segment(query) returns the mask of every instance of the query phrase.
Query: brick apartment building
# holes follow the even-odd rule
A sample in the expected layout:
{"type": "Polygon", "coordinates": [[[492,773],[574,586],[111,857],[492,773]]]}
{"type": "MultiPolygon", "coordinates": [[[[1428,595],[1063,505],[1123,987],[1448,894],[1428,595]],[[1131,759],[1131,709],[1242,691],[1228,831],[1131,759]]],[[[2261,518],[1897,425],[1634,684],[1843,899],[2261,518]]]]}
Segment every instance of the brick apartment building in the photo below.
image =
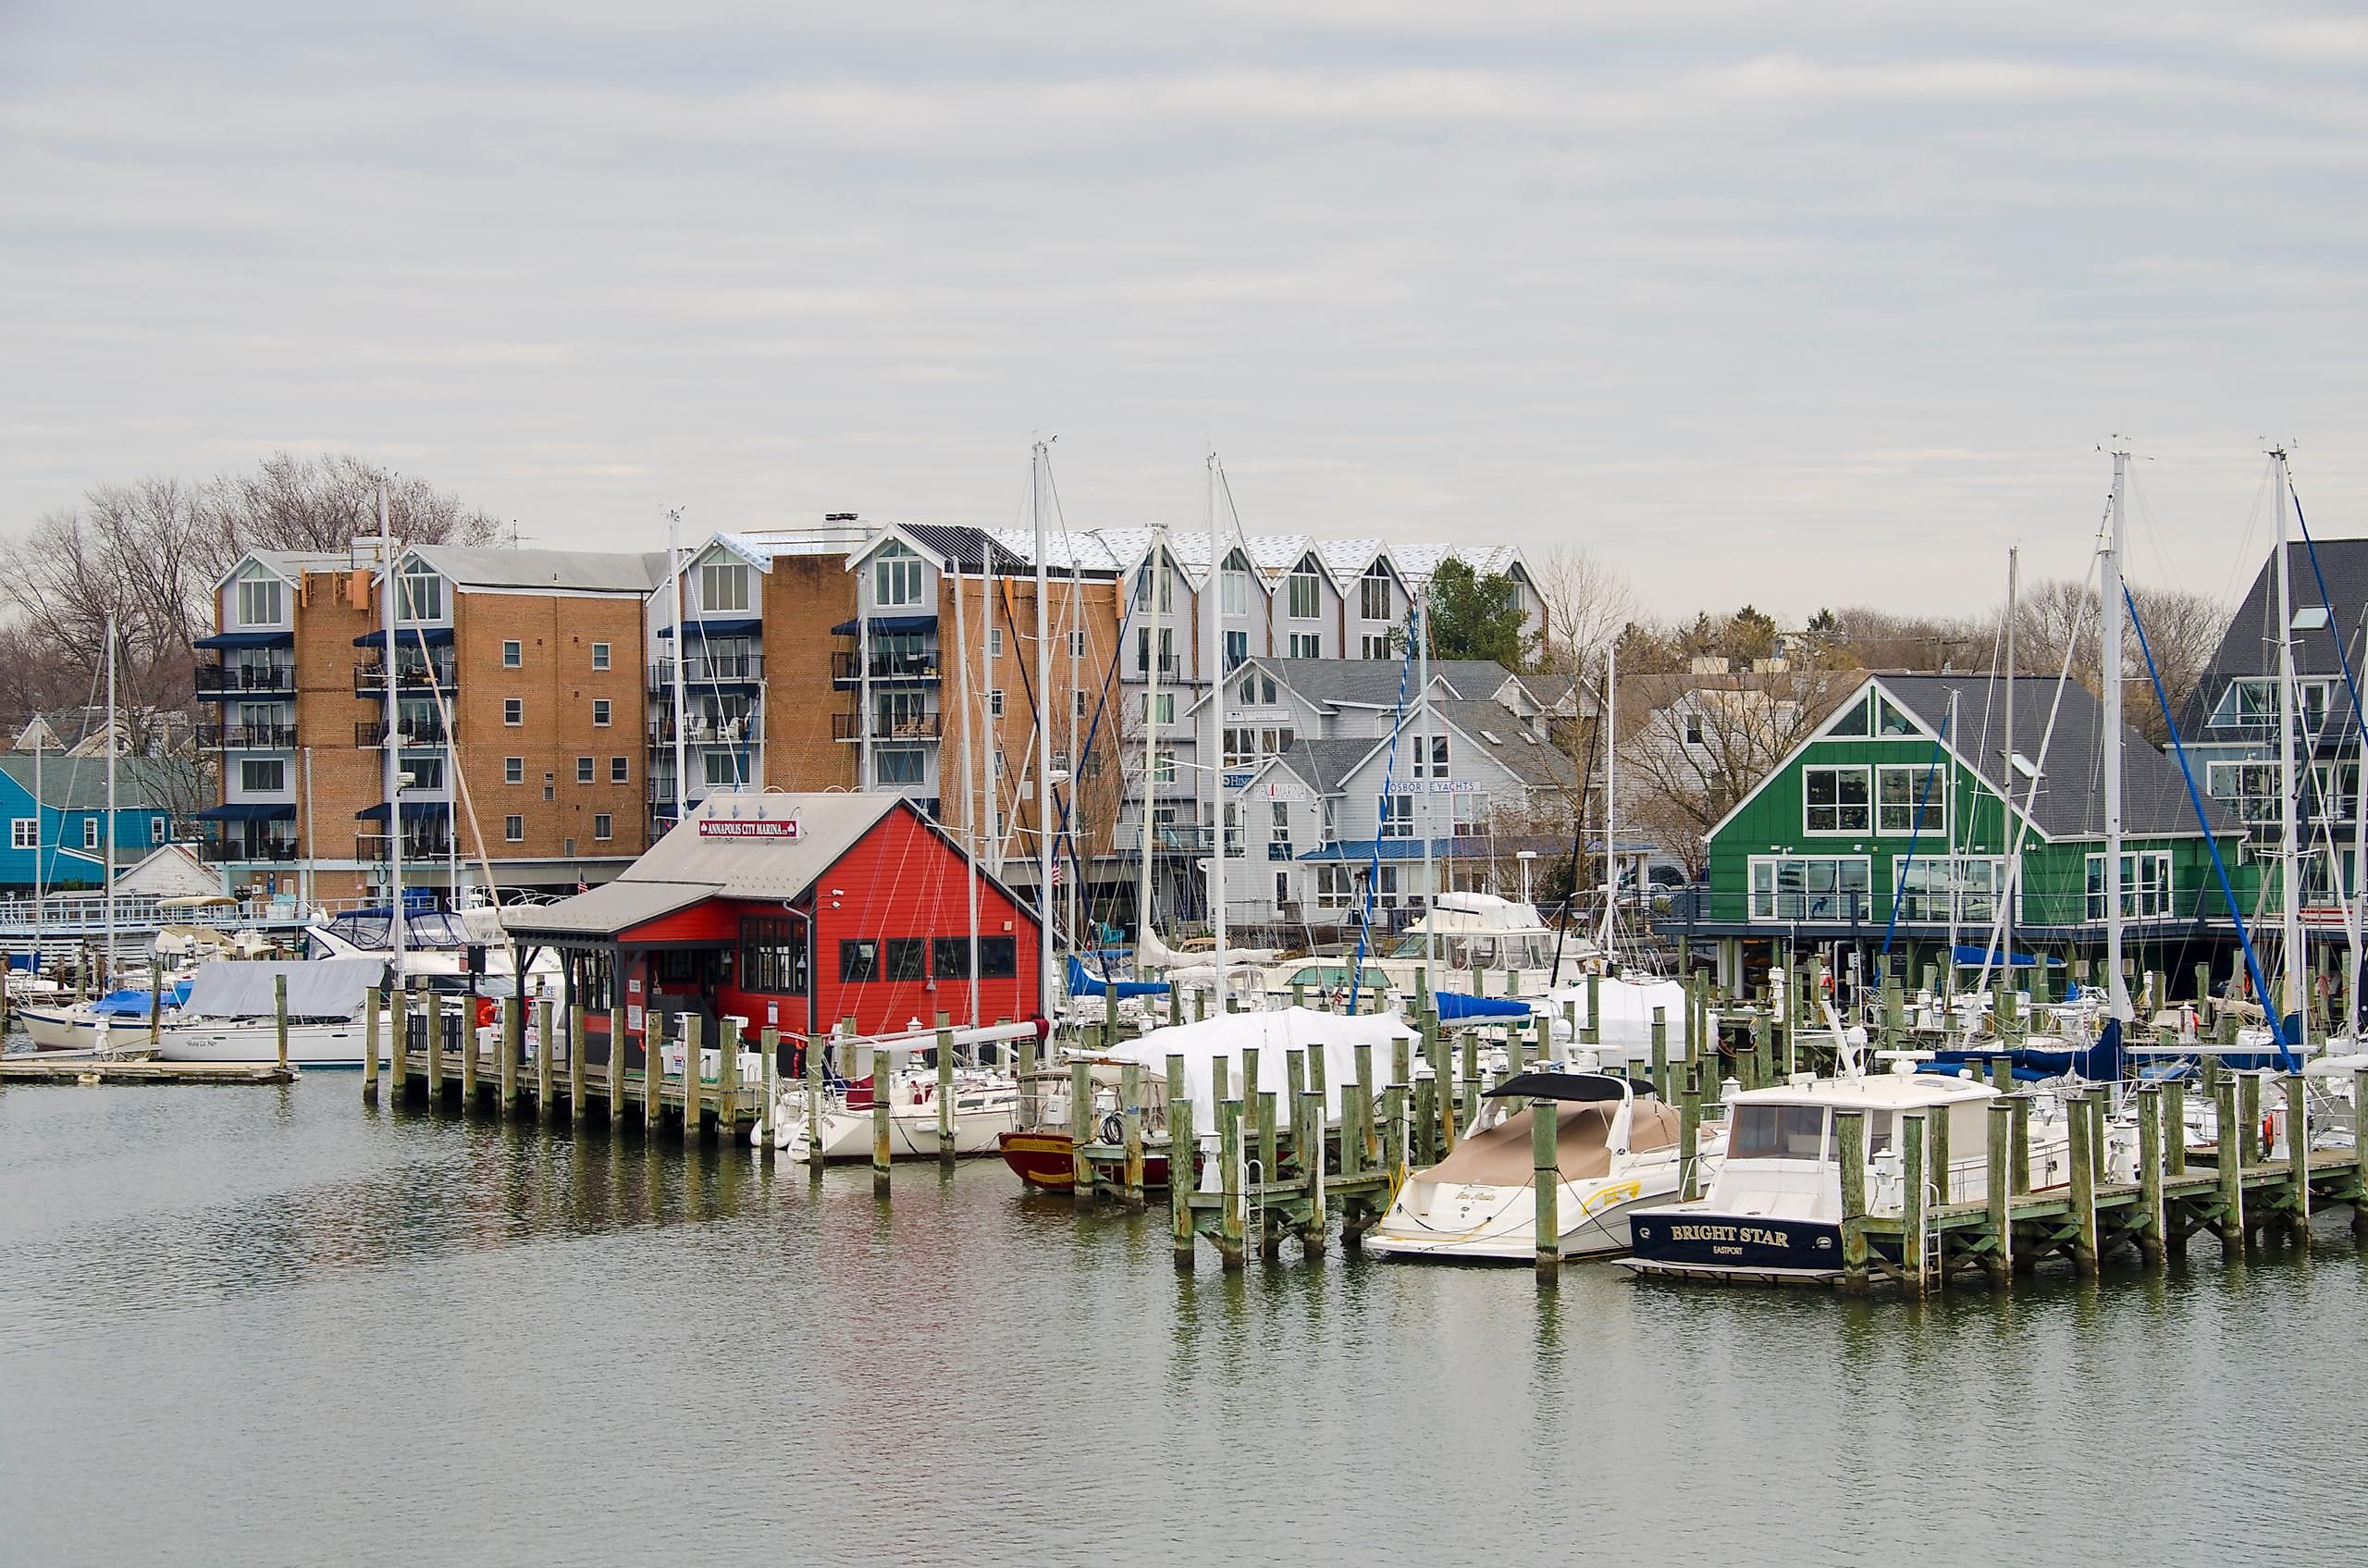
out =
{"type": "Polygon", "coordinates": [[[196,696],[216,710],[199,729],[200,746],[221,759],[221,803],[204,815],[216,830],[204,847],[234,888],[285,892],[309,875],[313,897],[327,901],[385,892],[393,831],[401,833],[406,887],[453,890],[483,885],[485,864],[501,891],[573,892],[581,883],[604,880],[648,846],[643,808],[645,604],[664,575],[664,556],[431,546],[398,549],[394,713],[389,722],[382,567],[364,540],[348,553],[251,552],[220,583],[216,635],[202,640],[196,696]],[[399,826],[390,821],[383,748],[394,743],[403,776],[399,826]]]}

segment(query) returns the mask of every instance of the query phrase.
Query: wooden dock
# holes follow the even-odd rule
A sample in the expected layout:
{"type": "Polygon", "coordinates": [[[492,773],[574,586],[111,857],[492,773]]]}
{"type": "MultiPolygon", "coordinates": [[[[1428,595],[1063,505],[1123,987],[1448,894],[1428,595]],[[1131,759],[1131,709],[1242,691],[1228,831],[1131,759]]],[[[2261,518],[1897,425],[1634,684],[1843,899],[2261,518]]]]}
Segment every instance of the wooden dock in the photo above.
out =
{"type": "Polygon", "coordinates": [[[0,1082],[27,1082],[117,1085],[126,1084],[268,1084],[291,1082],[297,1075],[294,1068],[271,1063],[201,1063],[128,1058],[73,1057],[60,1059],[21,1055],[0,1057],[0,1082]]]}

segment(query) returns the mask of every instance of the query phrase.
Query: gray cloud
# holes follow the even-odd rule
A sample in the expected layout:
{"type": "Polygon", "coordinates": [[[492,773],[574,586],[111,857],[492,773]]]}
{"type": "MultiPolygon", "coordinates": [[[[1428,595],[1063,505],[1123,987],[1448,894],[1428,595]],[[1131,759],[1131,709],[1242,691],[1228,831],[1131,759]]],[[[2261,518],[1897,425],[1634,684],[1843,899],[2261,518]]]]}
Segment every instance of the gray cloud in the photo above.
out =
{"type": "Polygon", "coordinates": [[[1223,450],[1252,526],[1582,543],[1625,563],[1653,603],[1906,600],[1958,609],[1989,596],[2009,539],[2038,572],[2078,570],[2103,485],[2097,441],[2123,429],[2148,450],[2149,571],[2211,590],[2235,578],[2259,484],[2258,436],[2288,437],[2319,527],[2363,531],[2362,204],[2368,25],[2335,8],[1994,6],[1948,18],[1848,4],[1791,9],[1781,31],[1743,6],[1236,5],[1146,14],[1068,5],[836,6],[510,3],[325,19],[318,8],[0,6],[0,320],[13,373],[0,388],[0,521],[16,525],[111,476],[227,467],[279,446],[350,448],[432,475],[544,539],[647,545],[666,504],[718,528],[805,519],[827,510],[988,523],[1014,515],[1031,432],[1056,433],[1064,500],[1079,524],[1193,516],[1203,442],[1223,450]]]}

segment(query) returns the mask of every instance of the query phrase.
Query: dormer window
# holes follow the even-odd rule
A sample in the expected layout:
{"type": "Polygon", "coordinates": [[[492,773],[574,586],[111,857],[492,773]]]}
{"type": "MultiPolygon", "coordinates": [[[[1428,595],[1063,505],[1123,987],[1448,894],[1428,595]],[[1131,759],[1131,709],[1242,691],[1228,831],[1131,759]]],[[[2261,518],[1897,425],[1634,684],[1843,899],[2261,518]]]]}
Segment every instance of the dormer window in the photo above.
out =
{"type": "Polygon", "coordinates": [[[743,563],[734,562],[714,562],[702,565],[699,575],[697,610],[709,613],[746,613],[749,605],[748,568],[743,563]]]}
{"type": "Polygon", "coordinates": [[[1250,590],[1248,562],[1238,549],[1227,558],[1221,576],[1221,611],[1227,615],[1246,615],[1249,611],[1250,590]]]}
{"type": "Polygon", "coordinates": [[[921,601],[923,584],[922,562],[914,552],[901,544],[892,543],[882,549],[874,563],[874,603],[879,606],[891,607],[914,605],[921,601]]]}
{"type": "Polygon", "coordinates": [[[243,626],[276,626],[281,623],[283,616],[283,583],[276,577],[257,577],[241,580],[237,586],[237,623],[243,626]]]}
{"type": "Polygon", "coordinates": [[[1318,568],[1313,556],[1302,558],[1289,578],[1289,616],[1294,620],[1314,620],[1319,618],[1321,600],[1318,568]]]}
{"type": "Polygon", "coordinates": [[[405,573],[401,578],[400,619],[408,622],[437,622],[443,618],[442,578],[435,573],[415,568],[405,573]]]}
{"type": "Polygon", "coordinates": [[[1360,615],[1366,621],[1389,621],[1394,619],[1392,575],[1386,562],[1376,560],[1364,572],[1360,581],[1360,615]]]}

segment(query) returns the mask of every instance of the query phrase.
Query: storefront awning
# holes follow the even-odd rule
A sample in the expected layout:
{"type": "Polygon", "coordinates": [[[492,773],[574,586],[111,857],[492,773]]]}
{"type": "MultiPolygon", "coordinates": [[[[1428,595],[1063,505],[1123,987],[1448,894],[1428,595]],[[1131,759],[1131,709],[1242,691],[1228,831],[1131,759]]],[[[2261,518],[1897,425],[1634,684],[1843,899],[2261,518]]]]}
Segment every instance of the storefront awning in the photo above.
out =
{"type": "MultiPolygon", "coordinates": [[[[761,632],[762,621],[755,618],[733,619],[710,619],[690,620],[684,628],[687,638],[709,640],[754,636],[761,632]]],[[[672,626],[659,628],[657,636],[661,638],[671,638],[675,633],[672,626]]]]}
{"type": "Polygon", "coordinates": [[[204,821],[228,822],[244,822],[295,820],[297,807],[291,802],[230,802],[208,808],[196,813],[197,820],[204,821]]]}
{"type": "MultiPolygon", "coordinates": [[[[407,800],[402,803],[402,815],[405,821],[440,821],[450,817],[450,803],[440,800],[407,800]]],[[[388,819],[388,806],[383,802],[356,811],[356,820],[383,822],[388,819]]]]}
{"type": "MultiPolygon", "coordinates": [[[[933,614],[906,614],[902,615],[876,615],[869,618],[871,632],[878,633],[918,632],[936,628],[938,618],[933,614]]],[[[857,636],[857,623],[851,619],[831,627],[832,635],[850,636],[857,636]]]]}
{"type": "Polygon", "coordinates": [[[248,631],[219,633],[194,640],[192,647],[200,650],[223,650],[254,648],[292,648],[294,639],[293,631],[248,631]]]}

